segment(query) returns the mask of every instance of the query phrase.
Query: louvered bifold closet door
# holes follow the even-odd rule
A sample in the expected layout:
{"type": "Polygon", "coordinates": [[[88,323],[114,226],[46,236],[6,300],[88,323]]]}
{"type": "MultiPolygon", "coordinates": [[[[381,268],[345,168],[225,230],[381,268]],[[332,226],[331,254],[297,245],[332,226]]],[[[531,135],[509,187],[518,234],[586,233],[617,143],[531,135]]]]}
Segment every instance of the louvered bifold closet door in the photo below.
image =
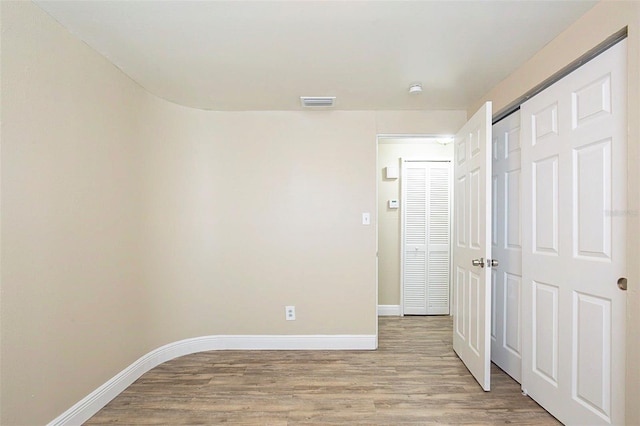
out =
{"type": "Polygon", "coordinates": [[[425,163],[419,162],[405,163],[403,178],[403,186],[404,248],[403,283],[403,306],[404,314],[425,315],[427,311],[427,191],[427,168],[425,163]]]}
{"type": "Polygon", "coordinates": [[[449,163],[419,162],[405,162],[403,169],[403,224],[404,228],[403,261],[403,312],[408,315],[449,314],[449,174],[449,163]]]}
{"type": "Polygon", "coordinates": [[[428,272],[427,287],[427,314],[449,314],[450,244],[450,224],[449,191],[450,172],[449,163],[431,163],[429,167],[429,190],[427,220],[427,268],[428,272]]]}

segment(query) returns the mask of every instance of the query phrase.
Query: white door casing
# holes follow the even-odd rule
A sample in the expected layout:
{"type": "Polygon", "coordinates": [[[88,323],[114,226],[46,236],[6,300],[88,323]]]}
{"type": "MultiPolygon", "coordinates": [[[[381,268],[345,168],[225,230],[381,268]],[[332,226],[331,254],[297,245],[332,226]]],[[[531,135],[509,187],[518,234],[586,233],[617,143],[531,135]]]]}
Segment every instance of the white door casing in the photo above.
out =
{"type": "Polygon", "coordinates": [[[491,118],[492,111],[491,102],[487,102],[473,116],[456,135],[454,141],[454,230],[453,253],[453,314],[454,318],[453,343],[454,350],[485,391],[490,390],[490,318],[491,300],[490,269],[487,265],[483,267],[471,265],[474,259],[482,259],[485,263],[491,254],[491,118]]]}
{"type": "Polygon", "coordinates": [[[497,259],[500,263],[491,270],[492,295],[491,346],[491,358],[494,363],[517,381],[521,381],[521,289],[522,285],[521,210],[521,176],[520,113],[517,111],[493,125],[492,162],[492,259],[497,259]]]}
{"type": "Polygon", "coordinates": [[[450,190],[451,164],[447,161],[417,161],[407,160],[402,162],[402,233],[403,243],[402,256],[403,314],[419,315],[449,314],[450,250],[450,190]]]}
{"type": "Polygon", "coordinates": [[[626,294],[616,287],[616,280],[626,274],[626,181],[627,177],[626,104],[626,40],[614,46],[522,105],[522,185],[523,255],[523,306],[522,389],[565,424],[624,424],[626,294]]]}

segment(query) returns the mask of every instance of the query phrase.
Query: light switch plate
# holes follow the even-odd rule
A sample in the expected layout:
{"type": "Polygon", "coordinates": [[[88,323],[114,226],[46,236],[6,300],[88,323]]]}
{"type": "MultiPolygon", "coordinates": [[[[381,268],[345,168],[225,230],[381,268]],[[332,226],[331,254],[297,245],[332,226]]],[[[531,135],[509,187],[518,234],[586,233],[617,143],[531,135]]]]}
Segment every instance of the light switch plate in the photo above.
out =
{"type": "Polygon", "coordinates": [[[366,212],[364,213],[362,213],[362,224],[365,225],[370,225],[371,222],[370,213],[366,212]]]}

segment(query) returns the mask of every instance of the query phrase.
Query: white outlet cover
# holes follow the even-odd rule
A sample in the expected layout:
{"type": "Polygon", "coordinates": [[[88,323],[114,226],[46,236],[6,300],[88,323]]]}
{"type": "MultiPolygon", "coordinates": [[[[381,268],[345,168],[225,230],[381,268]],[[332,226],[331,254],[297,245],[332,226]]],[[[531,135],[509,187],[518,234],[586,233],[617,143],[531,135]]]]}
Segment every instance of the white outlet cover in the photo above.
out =
{"type": "Polygon", "coordinates": [[[295,306],[285,306],[285,319],[288,320],[295,320],[295,306]]]}

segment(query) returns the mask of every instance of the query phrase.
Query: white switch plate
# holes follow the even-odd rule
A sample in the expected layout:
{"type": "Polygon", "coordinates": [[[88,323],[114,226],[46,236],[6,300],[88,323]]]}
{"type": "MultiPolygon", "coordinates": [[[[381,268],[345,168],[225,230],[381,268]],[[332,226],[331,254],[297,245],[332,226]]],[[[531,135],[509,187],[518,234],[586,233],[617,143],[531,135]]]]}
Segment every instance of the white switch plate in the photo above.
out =
{"type": "Polygon", "coordinates": [[[285,316],[286,320],[294,320],[296,319],[295,314],[295,306],[285,306],[285,316]]]}
{"type": "Polygon", "coordinates": [[[370,213],[366,212],[364,213],[362,213],[362,224],[365,225],[370,225],[371,222],[370,213]]]}

